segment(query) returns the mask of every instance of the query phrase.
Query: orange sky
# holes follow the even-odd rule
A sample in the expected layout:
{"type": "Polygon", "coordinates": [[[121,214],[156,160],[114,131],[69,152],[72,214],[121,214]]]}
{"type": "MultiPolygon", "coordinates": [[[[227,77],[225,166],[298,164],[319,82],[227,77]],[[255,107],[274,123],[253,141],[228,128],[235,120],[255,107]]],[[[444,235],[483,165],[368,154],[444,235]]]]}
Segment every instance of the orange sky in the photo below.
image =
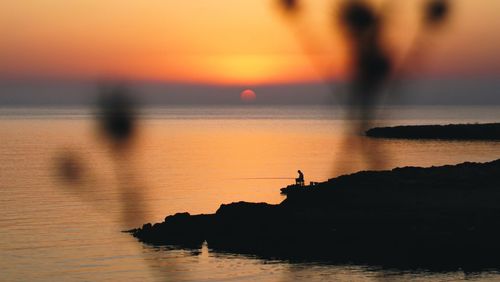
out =
{"type": "MultiPolygon", "coordinates": [[[[140,1],[99,0],[26,0],[22,1],[1,1],[0,10],[0,77],[91,78],[113,77],[123,79],[153,80],[221,84],[241,84],[290,83],[304,81],[320,81],[322,76],[317,73],[321,69],[328,69],[328,74],[335,78],[342,77],[346,72],[347,57],[341,34],[331,19],[336,1],[305,1],[301,17],[293,24],[278,10],[273,0],[147,0],[140,1]],[[314,54],[313,58],[304,54],[304,43],[308,41],[306,49],[314,54]],[[300,41],[297,35],[299,30],[308,35],[300,41]]],[[[500,0],[453,0],[454,7],[453,20],[444,32],[432,37],[432,48],[427,56],[427,63],[418,70],[425,74],[499,74],[500,62],[496,54],[500,44],[497,34],[500,19],[496,14],[500,9],[500,0]]],[[[402,54],[417,30],[418,15],[415,11],[423,0],[395,1],[387,32],[391,49],[397,54],[402,54]]],[[[385,1],[375,0],[376,5],[385,1]]]]}

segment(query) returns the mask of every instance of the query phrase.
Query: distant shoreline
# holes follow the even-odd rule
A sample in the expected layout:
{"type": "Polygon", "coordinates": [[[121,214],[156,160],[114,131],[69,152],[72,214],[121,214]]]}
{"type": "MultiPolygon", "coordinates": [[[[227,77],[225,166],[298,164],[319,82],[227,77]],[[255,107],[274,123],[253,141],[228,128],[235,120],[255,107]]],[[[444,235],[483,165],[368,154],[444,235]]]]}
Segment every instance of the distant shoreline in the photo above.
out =
{"type": "Polygon", "coordinates": [[[474,124],[459,124],[437,125],[423,125],[405,126],[383,127],[372,128],[365,132],[366,136],[374,138],[407,139],[424,139],[447,140],[471,140],[500,141],[500,123],[487,123],[481,124],[478,123],[474,124]]]}

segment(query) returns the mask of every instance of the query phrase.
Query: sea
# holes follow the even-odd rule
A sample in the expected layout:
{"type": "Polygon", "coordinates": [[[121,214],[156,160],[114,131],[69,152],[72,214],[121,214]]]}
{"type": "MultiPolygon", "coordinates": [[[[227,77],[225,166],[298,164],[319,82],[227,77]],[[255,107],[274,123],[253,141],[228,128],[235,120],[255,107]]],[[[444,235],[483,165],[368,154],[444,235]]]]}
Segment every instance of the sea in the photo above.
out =
{"type": "MultiPolygon", "coordinates": [[[[464,281],[499,281],[500,273],[494,269],[472,272],[462,269],[445,272],[435,272],[425,269],[402,270],[385,268],[377,265],[331,264],[327,262],[274,260],[213,251],[206,243],[199,251],[145,245],[123,231],[161,221],[167,216],[180,212],[195,214],[215,212],[220,205],[239,201],[279,203],[285,199],[279,189],[293,183],[299,169],[304,173],[306,183],[326,181],[330,178],[363,170],[378,170],[409,166],[435,166],[467,162],[485,162],[500,158],[500,141],[444,141],[369,139],[354,129],[360,122],[346,118],[346,109],[336,106],[302,106],[225,105],[221,106],[161,106],[137,109],[131,133],[126,140],[115,140],[103,130],[94,108],[81,107],[0,107],[0,281],[464,281]]],[[[371,126],[500,122],[500,106],[386,106],[378,109],[371,126]]]]}

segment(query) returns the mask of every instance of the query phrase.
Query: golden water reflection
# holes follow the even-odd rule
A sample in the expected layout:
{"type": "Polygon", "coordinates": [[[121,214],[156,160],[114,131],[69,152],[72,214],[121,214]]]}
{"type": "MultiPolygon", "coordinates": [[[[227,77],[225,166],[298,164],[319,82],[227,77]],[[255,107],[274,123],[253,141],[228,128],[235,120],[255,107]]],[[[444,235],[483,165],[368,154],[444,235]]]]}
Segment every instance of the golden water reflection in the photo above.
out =
{"type": "MultiPolygon", "coordinates": [[[[337,175],[367,169],[371,166],[363,154],[342,148],[344,121],[320,119],[153,119],[141,119],[137,142],[128,152],[124,161],[118,163],[108,147],[98,139],[92,119],[30,119],[15,119],[0,119],[0,157],[0,204],[0,263],[9,277],[22,277],[28,280],[41,280],[52,277],[92,280],[128,278],[150,280],[160,274],[178,280],[235,275],[233,268],[248,274],[245,279],[260,277],[264,280],[306,278],[320,273],[337,276],[342,275],[360,281],[387,281],[380,272],[368,272],[364,269],[317,267],[316,272],[307,270],[309,266],[281,264],[266,266],[268,262],[238,257],[226,258],[207,252],[192,257],[180,252],[164,252],[139,244],[130,236],[118,231],[139,226],[146,222],[160,222],[166,215],[184,211],[192,213],[214,213],[221,203],[243,201],[278,203],[284,199],[279,193],[279,189],[293,182],[298,168],[304,172],[306,181],[323,181],[337,175]],[[55,169],[56,159],[62,154],[76,155],[81,172],[76,182],[67,182],[55,169]],[[339,159],[344,166],[335,166],[339,159]],[[277,275],[267,275],[272,271],[277,275]]],[[[359,136],[349,136],[370,148],[373,142],[385,154],[385,162],[379,169],[411,165],[426,166],[456,163],[466,161],[487,161],[500,157],[500,144],[493,142],[451,142],[369,139],[359,136]]],[[[421,123],[444,122],[441,120],[420,120],[421,123]]],[[[390,123],[403,124],[409,120],[394,120],[390,123]]]]}

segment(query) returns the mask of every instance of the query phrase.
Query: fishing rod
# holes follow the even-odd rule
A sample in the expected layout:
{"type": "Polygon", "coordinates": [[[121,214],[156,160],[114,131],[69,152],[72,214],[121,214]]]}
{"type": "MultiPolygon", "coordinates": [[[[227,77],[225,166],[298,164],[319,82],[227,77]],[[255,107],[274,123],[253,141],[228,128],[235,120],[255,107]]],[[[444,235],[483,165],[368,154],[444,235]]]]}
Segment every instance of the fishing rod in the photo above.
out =
{"type": "Polygon", "coordinates": [[[239,180],[287,180],[294,179],[296,178],[284,177],[246,177],[242,178],[234,178],[232,179],[239,180]]]}

